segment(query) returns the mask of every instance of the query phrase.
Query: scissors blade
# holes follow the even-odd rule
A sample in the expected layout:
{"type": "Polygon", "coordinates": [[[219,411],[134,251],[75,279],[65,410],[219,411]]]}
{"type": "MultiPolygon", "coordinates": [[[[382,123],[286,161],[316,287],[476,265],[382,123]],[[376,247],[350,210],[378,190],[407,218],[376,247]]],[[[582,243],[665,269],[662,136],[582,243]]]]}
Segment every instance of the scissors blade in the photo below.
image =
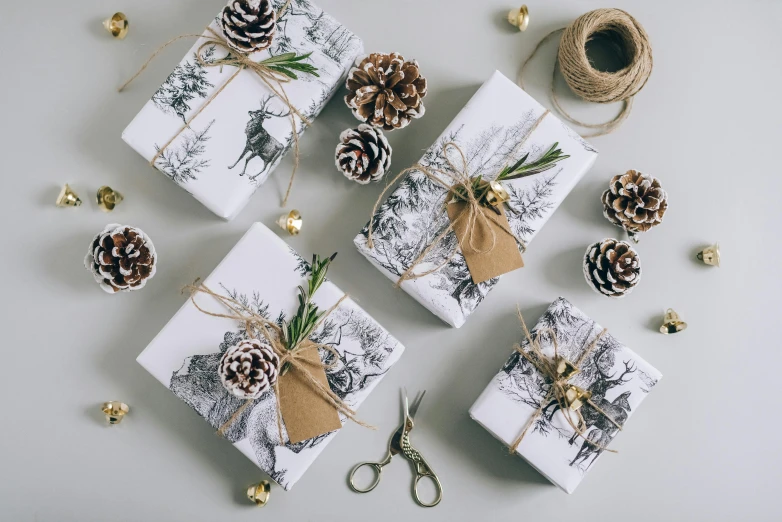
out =
{"type": "Polygon", "coordinates": [[[414,418],[417,412],[425,394],[427,390],[424,390],[417,395],[412,405],[409,409],[409,414],[410,418],[414,418]]]}

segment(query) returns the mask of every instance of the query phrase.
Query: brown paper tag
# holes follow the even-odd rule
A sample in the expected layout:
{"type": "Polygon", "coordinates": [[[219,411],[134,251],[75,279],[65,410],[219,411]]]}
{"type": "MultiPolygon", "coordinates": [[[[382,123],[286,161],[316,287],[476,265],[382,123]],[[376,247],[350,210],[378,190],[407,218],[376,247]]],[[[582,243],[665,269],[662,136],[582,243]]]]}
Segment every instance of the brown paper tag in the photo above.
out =
{"type": "Polygon", "coordinates": [[[449,218],[454,225],[454,229],[473,281],[478,284],[525,266],[514,237],[500,229],[500,226],[510,233],[510,226],[504,211],[501,206],[499,216],[490,209],[480,206],[480,210],[488,219],[477,216],[475,226],[469,231],[469,220],[467,214],[463,215],[469,208],[467,202],[459,201],[446,205],[449,218]],[[496,241],[492,249],[492,228],[494,229],[496,241]]]}
{"type": "Polygon", "coordinates": [[[318,350],[313,348],[304,350],[300,358],[304,363],[300,369],[291,367],[285,375],[279,377],[279,394],[281,415],[286,428],[290,443],[294,444],[339,429],[342,425],[337,411],[331,403],[322,397],[305,376],[301,372],[307,372],[327,388],[329,387],[325,370],[321,365],[318,350]],[[313,364],[306,362],[310,360],[313,364]]]}

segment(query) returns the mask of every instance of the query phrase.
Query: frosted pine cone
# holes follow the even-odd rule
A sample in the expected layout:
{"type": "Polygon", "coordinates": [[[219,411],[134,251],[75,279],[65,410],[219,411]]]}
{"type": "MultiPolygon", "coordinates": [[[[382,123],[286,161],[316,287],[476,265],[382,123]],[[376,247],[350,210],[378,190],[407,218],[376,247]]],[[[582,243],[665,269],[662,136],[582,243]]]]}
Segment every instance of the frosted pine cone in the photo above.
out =
{"type": "Polygon", "coordinates": [[[111,224],[106,226],[102,232],[95,236],[85,258],[85,267],[91,271],[103,290],[109,293],[124,291],[138,290],[144,286],[147,280],[155,275],[157,258],[154,246],[150,239],[144,232],[137,228],[115,224],[111,224]]]}
{"type": "Polygon", "coordinates": [[[586,280],[596,291],[604,295],[618,298],[628,294],[640,280],[641,274],[641,268],[639,255],[629,243],[612,239],[604,239],[588,248],[585,255],[583,267],[586,280]]]}
{"type": "Polygon", "coordinates": [[[270,0],[230,0],[228,5],[224,7],[219,17],[219,24],[230,47],[242,53],[247,54],[266,49],[270,46],[275,32],[277,15],[270,0]]]}
{"type": "Polygon", "coordinates": [[[371,181],[379,181],[390,168],[392,150],[382,131],[367,124],[362,124],[356,129],[349,129],[342,132],[340,136],[340,141],[336,151],[336,164],[346,177],[360,184],[367,184],[371,181]]]}
{"type": "Polygon", "coordinates": [[[218,370],[222,384],[231,394],[242,399],[257,399],[277,381],[279,367],[279,358],[270,345],[256,338],[242,341],[226,350],[221,359],[218,370]]]}
{"type": "Polygon", "coordinates": [[[609,189],[604,192],[602,197],[605,217],[614,224],[625,229],[632,238],[637,242],[637,234],[644,232],[661,223],[667,207],[667,195],[656,178],[629,169],[624,175],[617,175],[611,181],[609,189]]]}
{"type": "Polygon", "coordinates": [[[425,111],[422,99],[427,93],[427,80],[420,75],[419,66],[416,61],[407,61],[398,53],[385,54],[373,53],[361,61],[358,67],[352,68],[346,82],[349,92],[345,98],[345,102],[352,110],[354,115],[361,121],[386,130],[393,130],[407,126],[413,118],[421,118],[425,111]]]}

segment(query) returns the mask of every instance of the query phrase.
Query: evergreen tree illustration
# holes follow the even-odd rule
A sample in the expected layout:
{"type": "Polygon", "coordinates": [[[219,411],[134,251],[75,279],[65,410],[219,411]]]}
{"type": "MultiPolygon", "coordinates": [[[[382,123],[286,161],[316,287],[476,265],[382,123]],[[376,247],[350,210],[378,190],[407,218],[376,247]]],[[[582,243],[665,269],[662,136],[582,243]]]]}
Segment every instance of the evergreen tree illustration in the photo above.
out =
{"type": "MultiPolygon", "coordinates": [[[[183,137],[176,145],[172,144],[163,151],[155,162],[155,166],[174,181],[181,184],[191,180],[196,180],[199,173],[210,164],[210,160],[200,158],[206,151],[205,143],[210,139],[208,133],[215,120],[212,120],[201,132],[190,128],[183,133],[183,137]]],[[[160,150],[159,146],[155,145],[156,150],[160,150]]]]}
{"type": "MultiPolygon", "coordinates": [[[[207,80],[207,72],[200,64],[194,52],[193,60],[183,64],[179,64],[155,93],[152,98],[153,103],[161,110],[176,115],[186,122],[185,116],[191,108],[190,103],[196,97],[207,98],[209,88],[215,86],[207,80]]],[[[209,46],[204,51],[201,58],[204,62],[209,63],[214,60],[215,46],[209,46]]]]}

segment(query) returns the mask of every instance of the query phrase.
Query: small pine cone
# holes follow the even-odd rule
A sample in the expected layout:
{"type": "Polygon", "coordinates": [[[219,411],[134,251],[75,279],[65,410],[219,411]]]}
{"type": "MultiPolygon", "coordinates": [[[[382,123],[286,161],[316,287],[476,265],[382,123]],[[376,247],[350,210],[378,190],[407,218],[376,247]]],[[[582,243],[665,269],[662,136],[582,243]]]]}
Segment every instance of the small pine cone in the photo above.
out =
{"type": "Polygon", "coordinates": [[[393,130],[407,126],[413,118],[421,118],[425,111],[422,99],[427,93],[427,80],[420,75],[419,66],[416,61],[407,61],[398,53],[385,54],[373,53],[361,61],[358,67],[352,68],[345,83],[349,92],[345,98],[345,102],[352,110],[354,115],[361,121],[386,130],[393,130]]]}
{"type": "Polygon", "coordinates": [[[607,296],[618,298],[630,293],[640,279],[641,275],[640,257],[630,244],[616,239],[605,239],[592,245],[587,249],[584,259],[583,269],[586,280],[596,291],[607,296]]]}
{"type": "Polygon", "coordinates": [[[347,129],[340,134],[340,142],[336,150],[336,164],[346,177],[361,184],[367,184],[371,181],[379,181],[390,168],[392,150],[383,132],[367,124],[360,124],[357,129],[347,129]]]}
{"type": "Polygon", "coordinates": [[[257,399],[273,385],[277,380],[279,368],[279,357],[266,342],[256,339],[243,340],[225,351],[220,361],[218,370],[222,384],[231,394],[242,399],[257,399]]]}
{"type": "Polygon", "coordinates": [[[611,181],[609,189],[604,192],[602,197],[605,217],[614,224],[625,229],[634,240],[637,234],[644,232],[661,223],[668,204],[667,195],[656,178],[629,169],[624,175],[617,175],[611,181]]]}
{"type": "Polygon", "coordinates": [[[147,280],[153,277],[156,271],[157,258],[154,246],[149,237],[141,230],[137,228],[115,224],[111,224],[106,226],[102,232],[95,236],[85,258],[85,267],[91,271],[103,290],[109,293],[123,292],[141,289],[145,285],[147,280]]]}
{"type": "Polygon", "coordinates": [[[219,17],[219,24],[230,47],[242,53],[247,54],[266,49],[271,45],[276,27],[276,13],[270,0],[230,0],[228,5],[224,7],[219,17]]]}

